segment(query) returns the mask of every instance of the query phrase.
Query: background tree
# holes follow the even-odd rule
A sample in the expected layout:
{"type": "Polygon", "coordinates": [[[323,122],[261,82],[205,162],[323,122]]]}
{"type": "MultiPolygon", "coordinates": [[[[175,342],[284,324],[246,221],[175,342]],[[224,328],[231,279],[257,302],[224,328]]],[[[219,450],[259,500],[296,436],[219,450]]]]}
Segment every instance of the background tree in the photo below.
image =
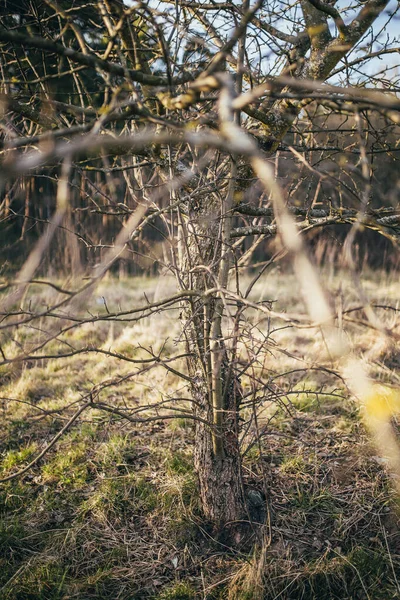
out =
{"type": "MultiPolygon", "coordinates": [[[[308,276],[315,286],[303,292],[312,320],[322,323],[332,318],[292,222],[293,214],[301,231],[339,224],[352,226],[346,243],[348,261],[355,267],[352,249],[355,233],[362,226],[377,231],[397,244],[399,232],[398,189],[380,190],[380,176],[373,169],[381,154],[395,164],[400,105],[394,71],[398,49],[390,31],[398,9],[384,0],[367,0],[340,11],[334,4],[311,0],[293,4],[237,3],[156,2],[128,5],[116,0],[74,4],[48,1],[8,3],[1,9],[2,103],[3,160],[1,170],[4,255],[9,259],[3,272],[3,330],[6,335],[26,323],[40,323],[42,338],[10,355],[3,351],[3,364],[36,359],[51,342],[86,320],[73,315],[82,308],[95,284],[123,258],[143,266],[149,258],[177,278],[178,294],[131,310],[138,319],[180,304],[187,370],[180,375],[189,388],[190,408],[167,401],[159,418],[169,418],[175,409],[195,421],[194,456],[204,514],[218,526],[239,520],[246,514],[248,498],[243,481],[239,443],[241,407],[268,387],[269,383],[252,369],[265,349],[248,324],[246,309],[272,314],[272,308],[249,300],[253,282],[243,291],[237,274],[235,292],[229,286],[229,275],[248,264],[259,246],[279,232],[303,283],[308,276]],[[64,261],[76,276],[82,262],[89,271],[86,279],[65,291],[67,298],[44,310],[24,308],[20,300],[37,273],[64,261]],[[253,392],[242,391],[240,378],[252,378],[253,392]],[[19,266],[12,258],[17,247],[24,259],[19,266]],[[285,202],[277,180],[285,187],[285,202]]],[[[148,352],[153,365],[162,363],[168,371],[176,355],[148,352]]],[[[95,407],[111,410],[93,396],[77,412],[95,407]]],[[[90,319],[125,319],[126,314],[111,314],[107,311],[90,319]]]]}

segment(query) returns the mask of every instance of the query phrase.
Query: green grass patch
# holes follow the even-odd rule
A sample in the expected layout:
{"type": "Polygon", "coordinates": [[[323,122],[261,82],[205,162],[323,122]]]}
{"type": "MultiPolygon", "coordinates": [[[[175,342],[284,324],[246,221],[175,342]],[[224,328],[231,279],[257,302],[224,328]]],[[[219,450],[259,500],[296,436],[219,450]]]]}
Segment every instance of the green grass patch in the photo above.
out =
{"type": "Polygon", "coordinates": [[[309,490],[307,486],[303,486],[299,485],[297,492],[291,498],[292,505],[303,510],[308,512],[312,511],[335,514],[337,510],[337,505],[333,496],[329,489],[319,489],[316,491],[309,490]]]}
{"type": "Polygon", "coordinates": [[[191,454],[192,453],[176,450],[167,457],[166,462],[167,472],[171,474],[184,474],[193,473],[194,468],[193,465],[193,458],[191,454]]]}
{"type": "Polygon", "coordinates": [[[37,444],[33,442],[18,450],[11,450],[7,452],[4,458],[1,463],[1,467],[3,474],[17,466],[21,465],[27,462],[32,459],[37,451],[37,444]]]}
{"type": "Polygon", "coordinates": [[[125,515],[125,517],[149,513],[155,509],[158,505],[158,495],[155,486],[140,475],[132,474],[130,475],[106,479],[98,483],[95,489],[88,499],[83,502],[80,508],[80,513],[82,517],[90,514],[99,521],[103,521],[107,519],[125,515]]]}
{"type": "Polygon", "coordinates": [[[55,484],[62,487],[71,487],[78,488],[84,486],[88,479],[88,469],[86,453],[88,448],[84,442],[80,442],[69,445],[67,448],[61,448],[48,463],[45,464],[42,469],[42,477],[44,483],[55,484]]]}
{"type": "Polygon", "coordinates": [[[54,560],[50,559],[47,561],[28,561],[21,567],[20,571],[15,574],[11,583],[3,588],[4,600],[61,600],[65,598],[64,587],[68,571],[68,567],[63,567],[54,560]]]}
{"type": "Polygon", "coordinates": [[[280,467],[280,471],[285,474],[292,475],[304,474],[309,468],[303,456],[298,455],[293,457],[284,457],[281,463],[280,467]]]}
{"type": "Polygon", "coordinates": [[[190,584],[184,582],[180,582],[171,586],[163,591],[157,596],[157,600],[194,600],[196,596],[195,590],[193,588],[190,584]]]}

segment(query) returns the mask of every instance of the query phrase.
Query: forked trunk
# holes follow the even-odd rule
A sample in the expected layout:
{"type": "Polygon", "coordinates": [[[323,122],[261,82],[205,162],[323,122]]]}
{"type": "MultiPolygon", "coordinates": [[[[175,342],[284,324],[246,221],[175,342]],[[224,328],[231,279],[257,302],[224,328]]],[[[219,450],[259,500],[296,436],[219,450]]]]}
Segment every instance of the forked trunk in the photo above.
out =
{"type": "Polygon", "coordinates": [[[195,468],[198,476],[201,501],[204,514],[218,528],[243,518],[245,511],[239,445],[238,412],[240,400],[240,387],[229,362],[231,358],[222,333],[222,322],[223,304],[221,298],[208,292],[217,287],[226,287],[228,268],[228,253],[224,248],[222,214],[226,220],[226,211],[218,196],[212,197],[208,196],[200,199],[195,214],[191,214],[187,224],[181,223],[180,255],[182,268],[181,279],[185,287],[205,295],[191,300],[185,307],[183,325],[189,353],[188,363],[195,420],[195,443],[194,454],[195,468]]]}

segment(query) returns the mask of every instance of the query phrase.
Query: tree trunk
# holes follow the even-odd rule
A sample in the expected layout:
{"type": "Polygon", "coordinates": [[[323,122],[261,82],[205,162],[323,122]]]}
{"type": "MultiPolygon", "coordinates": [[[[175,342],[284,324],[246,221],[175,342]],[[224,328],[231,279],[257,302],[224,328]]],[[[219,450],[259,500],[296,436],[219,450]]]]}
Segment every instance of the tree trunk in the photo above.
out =
{"type": "MultiPolygon", "coordinates": [[[[181,282],[185,288],[203,292],[205,296],[190,300],[183,310],[184,321],[183,325],[189,354],[188,363],[195,420],[195,436],[194,463],[198,477],[201,502],[204,514],[218,529],[244,517],[245,511],[239,443],[238,411],[240,400],[240,385],[231,366],[230,353],[226,346],[222,330],[223,301],[215,294],[206,294],[207,290],[226,287],[230,249],[226,247],[223,235],[227,218],[226,203],[219,197],[209,195],[199,200],[196,210],[192,210],[187,222],[181,222],[181,235],[179,252],[181,260],[181,282]]],[[[232,190],[228,189],[227,196],[232,196],[232,190]]]]}
{"type": "MultiPolygon", "coordinates": [[[[201,503],[205,517],[214,523],[218,528],[242,518],[245,514],[241,470],[241,460],[238,441],[238,414],[239,394],[234,381],[230,381],[231,388],[226,395],[225,406],[221,424],[215,434],[218,438],[217,451],[211,427],[202,421],[196,420],[195,427],[194,463],[198,478],[201,503]]],[[[213,421],[213,414],[208,387],[203,377],[193,377],[192,392],[195,403],[195,416],[203,419],[217,427],[213,421]]]]}

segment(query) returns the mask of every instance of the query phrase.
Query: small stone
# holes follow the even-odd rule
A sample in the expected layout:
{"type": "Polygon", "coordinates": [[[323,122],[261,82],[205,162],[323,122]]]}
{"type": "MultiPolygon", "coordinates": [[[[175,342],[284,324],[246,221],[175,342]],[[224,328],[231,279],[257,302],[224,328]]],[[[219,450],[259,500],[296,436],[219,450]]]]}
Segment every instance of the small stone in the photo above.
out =
{"type": "Polygon", "coordinates": [[[259,507],[263,505],[264,504],[264,500],[262,494],[257,490],[252,489],[247,492],[248,499],[251,506],[255,507],[259,507]]]}

